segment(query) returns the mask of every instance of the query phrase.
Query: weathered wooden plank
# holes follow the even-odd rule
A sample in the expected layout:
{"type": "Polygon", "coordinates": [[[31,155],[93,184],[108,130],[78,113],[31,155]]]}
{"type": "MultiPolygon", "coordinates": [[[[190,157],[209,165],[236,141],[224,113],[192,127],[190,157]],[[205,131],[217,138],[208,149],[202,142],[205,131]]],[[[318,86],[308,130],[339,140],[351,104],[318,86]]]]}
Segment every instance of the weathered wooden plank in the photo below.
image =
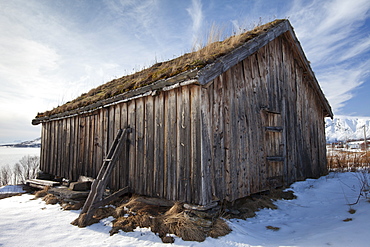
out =
{"type": "Polygon", "coordinates": [[[236,88],[237,112],[236,110],[237,118],[237,133],[238,151],[238,155],[237,159],[239,164],[238,179],[238,198],[244,197],[250,194],[249,189],[249,184],[246,178],[248,174],[248,161],[247,163],[248,155],[248,137],[247,137],[250,133],[246,130],[248,129],[247,118],[247,110],[250,106],[244,103],[248,101],[245,83],[245,75],[244,66],[243,62],[237,65],[234,75],[235,80],[237,80],[236,88]]]}
{"type": "Polygon", "coordinates": [[[213,154],[214,152],[213,172],[214,176],[212,184],[213,189],[212,193],[218,198],[225,198],[226,195],[225,190],[226,186],[225,181],[225,159],[224,132],[224,119],[223,115],[224,97],[222,96],[223,92],[223,77],[219,75],[214,81],[214,86],[213,92],[214,94],[212,123],[213,122],[212,129],[213,137],[213,154]]]}
{"type": "Polygon", "coordinates": [[[190,136],[190,106],[189,108],[190,97],[189,86],[185,86],[178,89],[177,106],[177,116],[178,120],[177,127],[177,175],[176,179],[178,184],[177,199],[184,202],[188,202],[191,198],[190,179],[190,157],[189,157],[191,141],[190,136]]]}
{"type": "Polygon", "coordinates": [[[164,197],[165,193],[164,184],[165,179],[164,162],[164,156],[165,152],[164,143],[165,134],[164,129],[164,92],[154,97],[154,146],[155,144],[154,153],[154,162],[153,160],[154,166],[153,170],[154,176],[153,175],[154,183],[154,187],[155,195],[158,196],[164,197]]]}
{"type": "MultiPolygon", "coordinates": [[[[121,170],[120,168],[123,164],[123,162],[118,158],[115,166],[112,172],[112,179],[111,177],[112,183],[112,188],[116,191],[123,187],[120,187],[121,173],[120,175],[121,170]]],[[[114,114],[115,116],[114,126],[115,136],[121,128],[121,105],[119,104],[117,105],[116,105],[114,114]]],[[[119,157],[123,157],[121,156],[124,155],[124,152],[122,152],[120,156],[119,154],[119,157]]]]}
{"type": "Polygon", "coordinates": [[[232,201],[232,178],[233,180],[232,173],[232,166],[230,156],[230,152],[232,152],[231,141],[231,131],[230,124],[231,126],[230,113],[230,108],[229,95],[230,85],[228,82],[230,76],[227,74],[231,72],[229,71],[228,71],[222,75],[222,80],[224,81],[223,85],[222,96],[220,96],[224,99],[223,104],[223,110],[222,114],[224,118],[224,133],[223,131],[224,136],[225,162],[225,198],[230,201],[232,201]]]}
{"type": "Polygon", "coordinates": [[[68,163],[69,161],[68,168],[68,174],[66,178],[70,180],[72,180],[73,175],[74,157],[75,147],[74,143],[75,139],[74,126],[74,118],[68,118],[68,124],[69,138],[68,136],[69,142],[67,151],[68,153],[68,163]]]}
{"type": "Polygon", "coordinates": [[[229,71],[232,73],[227,73],[228,79],[230,84],[229,87],[228,97],[229,101],[229,114],[230,126],[229,124],[230,132],[230,140],[229,138],[231,152],[230,153],[230,165],[231,163],[230,174],[232,179],[231,182],[231,187],[232,193],[231,193],[233,200],[237,199],[239,194],[239,181],[240,165],[239,160],[240,148],[238,140],[240,139],[238,131],[238,121],[239,121],[238,117],[239,105],[238,101],[237,94],[238,77],[239,71],[237,71],[238,66],[234,66],[232,70],[229,71]]]}
{"type": "Polygon", "coordinates": [[[73,181],[77,181],[78,171],[78,162],[79,144],[79,118],[77,117],[75,117],[72,119],[73,123],[73,145],[72,143],[73,151],[73,155],[72,172],[72,176],[69,178],[73,181]]]}
{"type": "Polygon", "coordinates": [[[259,113],[261,107],[266,106],[265,97],[266,99],[266,94],[262,85],[261,84],[261,78],[258,57],[256,54],[249,59],[252,81],[253,89],[253,95],[251,91],[250,93],[252,101],[251,104],[251,110],[248,115],[249,117],[249,133],[255,133],[249,136],[250,138],[249,143],[253,143],[253,146],[251,146],[250,156],[250,160],[249,173],[250,193],[255,193],[259,191],[260,177],[260,165],[254,165],[260,162],[265,162],[263,156],[263,143],[261,143],[262,134],[259,133],[258,124],[261,124],[259,113]]]}
{"type": "MultiPolygon", "coordinates": [[[[120,159],[121,163],[120,164],[120,188],[123,188],[129,185],[129,162],[128,157],[129,153],[129,145],[126,145],[126,149],[122,151],[120,159]]],[[[120,114],[121,120],[121,129],[127,128],[128,126],[128,114],[127,103],[122,103],[121,108],[121,116],[120,114]]],[[[129,138],[130,133],[127,137],[129,138]]],[[[128,140],[125,141],[128,142],[128,140]]]]}
{"type": "Polygon", "coordinates": [[[48,124],[47,123],[43,123],[41,127],[41,141],[40,158],[40,170],[42,171],[45,169],[46,165],[46,154],[45,149],[47,145],[48,135],[47,128],[48,124]]]}
{"type": "Polygon", "coordinates": [[[90,174],[91,168],[90,164],[91,165],[89,161],[89,157],[90,141],[91,140],[90,135],[90,130],[91,120],[89,116],[87,115],[85,115],[85,124],[84,133],[85,131],[84,138],[85,142],[84,159],[84,174],[82,174],[89,177],[93,176],[90,174]]]}
{"type": "MultiPolygon", "coordinates": [[[[201,134],[201,201],[200,205],[206,205],[211,202],[212,198],[212,192],[211,181],[212,173],[211,175],[212,157],[212,141],[211,137],[212,133],[211,117],[211,107],[212,109],[211,103],[212,99],[209,99],[209,97],[207,88],[202,88],[201,91],[200,112],[201,134]]],[[[213,85],[209,86],[213,89],[213,85]]]]}
{"type": "Polygon", "coordinates": [[[65,138],[65,143],[63,155],[64,157],[63,167],[64,165],[65,169],[63,176],[65,178],[69,178],[70,174],[69,174],[71,169],[70,150],[71,142],[70,123],[70,118],[66,118],[68,119],[65,119],[65,134],[64,132],[65,138]]]}
{"type": "Polygon", "coordinates": [[[251,56],[244,60],[243,63],[244,80],[245,94],[246,99],[244,103],[244,107],[246,111],[245,116],[246,114],[246,140],[246,167],[244,171],[245,183],[245,187],[248,194],[251,194],[253,183],[252,184],[253,178],[254,163],[256,160],[257,154],[256,150],[258,143],[254,143],[255,134],[251,134],[252,129],[255,124],[255,119],[256,111],[258,104],[256,100],[256,96],[257,80],[256,70],[252,67],[255,56],[251,56]]]}
{"type": "Polygon", "coordinates": [[[191,183],[191,202],[198,204],[201,204],[201,143],[201,134],[200,111],[200,100],[201,92],[200,94],[201,87],[193,85],[190,88],[190,122],[191,130],[190,128],[191,138],[191,147],[190,151],[191,163],[191,177],[190,175],[191,183]]]}
{"type": "Polygon", "coordinates": [[[143,98],[138,98],[140,99],[136,99],[136,145],[135,149],[136,147],[135,181],[134,186],[136,193],[141,194],[145,194],[145,189],[143,185],[144,185],[145,181],[145,168],[146,168],[144,163],[145,147],[144,137],[145,137],[144,121],[145,113],[144,102],[143,98]]]}
{"type": "Polygon", "coordinates": [[[177,151],[177,146],[176,148],[177,140],[176,128],[177,124],[177,109],[176,105],[177,101],[177,89],[175,89],[167,92],[164,111],[165,115],[165,151],[165,157],[164,161],[165,167],[165,199],[176,200],[176,197],[178,186],[176,179],[176,173],[177,151]]]}
{"type": "Polygon", "coordinates": [[[96,177],[96,176],[98,172],[97,168],[98,164],[97,163],[99,159],[98,156],[98,144],[99,146],[98,139],[98,129],[100,124],[98,121],[99,117],[99,113],[98,112],[95,112],[94,116],[93,114],[93,121],[94,123],[92,127],[92,131],[93,133],[91,139],[92,137],[92,148],[91,153],[92,157],[92,177],[96,177]]]}
{"type": "Polygon", "coordinates": [[[57,150],[55,153],[56,171],[55,175],[62,177],[62,148],[65,143],[63,141],[63,120],[58,120],[57,123],[56,128],[57,126],[57,131],[56,150],[57,150]]]}
{"type": "Polygon", "coordinates": [[[97,174],[93,177],[96,177],[103,161],[104,154],[103,151],[103,146],[104,140],[103,142],[104,134],[104,114],[105,110],[103,109],[99,109],[97,116],[96,127],[96,137],[95,135],[96,141],[95,147],[96,153],[96,159],[95,174],[97,174]]]}
{"type": "Polygon", "coordinates": [[[144,146],[145,144],[144,162],[145,166],[144,167],[144,174],[145,178],[143,186],[145,190],[144,190],[146,195],[155,196],[154,187],[154,144],[154,100],[153,96],[149,96],[145,98],[144,123],[145,135],[144,142],[145,140],[144,146]]]}
{"type": "Polygon", "coordinates": [[[137,176],[135,168],[137,163],[136,162],[136,137],[137,133],[136,120],[135,114],[136,116],[136,101],[134,100],[129,102],[128,103],[128,124],[132,129],[132,131],[129,136],[129,166],[129,186],[131,189],[133,193],[137,193],[135,185],[136,177],[137,176]]]}

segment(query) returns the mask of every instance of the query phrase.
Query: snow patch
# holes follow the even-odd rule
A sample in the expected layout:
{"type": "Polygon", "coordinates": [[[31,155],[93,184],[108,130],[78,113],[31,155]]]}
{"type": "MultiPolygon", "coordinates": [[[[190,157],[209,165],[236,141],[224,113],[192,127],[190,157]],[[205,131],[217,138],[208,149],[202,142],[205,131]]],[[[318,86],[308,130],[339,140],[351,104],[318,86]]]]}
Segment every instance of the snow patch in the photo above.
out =
{"type": "MultiPolygon", "coordinates": [[[[278,210],[264,209],[258,212],[255,217],[244,220],[235,219],[227,221],[233,231],[229,234],[218,239],[208,238],[202,243],[194,242],[187,242],[175,237],[174,246],[265,246],[368,246],[369,242],[368,231],[370,227],[370,203],[362,196],[359,202],[351,207],[347,204],[354,203],[357,199],[362,186],[360,180],[364,173],[348,173],[332,173],[318,179],[310,179],[292,184],[291,188],[298,197],[293,200],[280,200],[276,202],[278,210]],[[349,212],[350,208],[355,210],[354,215],[349,212]]],[[[59,205],[47,205],[41,199],[31,200],[34,196],[30,195],[24,195],[0,200],[0,246],[94,246],[169,246],[162,243],[160,238],[146,228],[137,228],[132,232],[121,232],[109,237],[113,217],[106,218],[95,224],[81,229],[70,224],[78,215],[80,211],[63,211],[59,205]]],[[[370,180],[370,174],[366,173],[366,177],[370,180]]]]}

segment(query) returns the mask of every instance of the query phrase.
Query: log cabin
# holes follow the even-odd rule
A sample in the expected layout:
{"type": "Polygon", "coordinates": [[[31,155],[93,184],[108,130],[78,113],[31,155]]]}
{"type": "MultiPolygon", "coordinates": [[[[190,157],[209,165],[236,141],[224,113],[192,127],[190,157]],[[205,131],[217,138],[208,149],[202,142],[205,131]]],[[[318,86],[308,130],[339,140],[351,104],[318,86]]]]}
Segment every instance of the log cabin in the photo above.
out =
{"type": "Polygon", "coordinates": [[[157,197],[199,205],[207,205],[216,200],[231,201],[275,187],[284,186],[306,178],[316,178],[327,173],[324,118],[333,116],[331,108],[323,93],[289,21],[285,20],[275,20],[252,30],[209,45],[199,50],[169,61],[158,63],[147,69],[109,82],[96,88],[72,101],[47,112],[39,113],[31,123],[35,125],[42,124],[41,171],[76,181],[80,175],[96,177],[118,130],[129,127],[131,131],[127,138],[127,144],[111,174],[110,188],[116,190],[128,186],[132,192],[142,195],[157,197]]]}

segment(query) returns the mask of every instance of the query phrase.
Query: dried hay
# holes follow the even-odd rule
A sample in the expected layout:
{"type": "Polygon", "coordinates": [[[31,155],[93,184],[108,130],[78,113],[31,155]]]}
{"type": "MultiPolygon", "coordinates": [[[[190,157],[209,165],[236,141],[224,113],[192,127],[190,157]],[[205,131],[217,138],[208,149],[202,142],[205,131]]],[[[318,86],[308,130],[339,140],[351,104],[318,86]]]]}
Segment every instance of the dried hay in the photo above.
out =
{"type": "Polygon", "coordinates": [[[137,212],[137,211],[142,209],[148,205],[136,199],[139,197],[136,195],[135,195],[125,204],[124,205],[128,210],[129,208],[129,212],[137,212]]]}
{"type": "Polygon", "coordinates": [[[228,225],[223,219],[219,218],[217,218],[214,222],[211,229],[208,233],[208,236],[214,238],[216,238],[227,235],[229,233],[232,231],[228,225]]]}
{"type": "MultiPolygon", "coordinates": [[[[223,236],[230,232],[230,229],[224,221],[220,219],[208,219],[200,217],[188,210],[184,210],[182,203],[177,202],[163,213],[154,213],[150,211],[156,208],[152,205],[145,205],[135,196],[127,203],[120,206],[116,209],[116,213],[117,219],[113,221],[113,226],[110,232],[111,235],[118,233],[121,230],[127,232],[132,231],[137,227],[148,227],[161,238],[163,242],[169,243],[173,243],[174,239],[168,234],[174,234],[186,241],[204,241],[207,236],[216,237],[223,236]],[[125,208],[130,208],[130,212],[126,212],[125,208]],[[126,213],[130,214],[125,217],[126,213]]],[[[155,206],[163,210],[164,207],[155,206]]]]}
{"type": "Polygon", "coordinates": [[[48,191],[50,187],[45,187],[44,189],[36,192],[35,195],[34,199],[41,198],[41,197],[45,197],[48,193],[48,191]]]}
{"type": "Polygon", "coordinates": [[[44,200],[46,204],[51,204],[53,205],[59,203],[59,199],[55,196],[52,194],[48,194],[43,198],[43,202],[44,200]]]}
{"type": "Polygon", "coordinates": [[[165,243],[174,243],[175,240],[174,239],[172,236],[165,236],[161,238],[162,242],[165,243]]]}
{"type": "Polygon", "coordinates": [[[280,229],[280,227],[276,227],[272,226],[268,225],[270,226],[266,226],[266,230],[267,229],[274,231],[279,231],[280,229]]]}
{"type": "Polygon", "coordinates": [[[85,227],[89,225],[91,225],[95,223],[97,223],[101,220],[94,218],[90,219],[87,223],[86,220],[86,215],[88,214],[84,213],[82,214],[80,214],[78,218],[76,218],[73,222],[72,220],[71,224],[77,226],[81,228],[85,227]]]}
{"type": "Polygon", "coordinates": [[[116,211],[116,216],[117,218],[122,217],[128,212],[128,210],[125,205],[126,204],[121,204],[123,205],[118,206],[115,211],[116,211]]]}
{"type": "Polygon", "coordinates": [[[62,206],[63,210],[78,210],[82,208],[84,204],[84,202],[80,201],[82,202],[74,203],[64,203],[62,206]]]}
{"type": "Polygon", "coordinates": [[[80,108],[91,104],[150,84],[156,81],[169,78],[184,72],[202,68],[213,62],[218,58],[230,52],[236,48],[242,45],[246,42],[263,33],[285,20],[276,20],[264,25],[259,26],[252,30],[244,33],[235,35],[228,38],[223,41],[217,41],[209,44],[195,52],[187,53],[179,57],[169,61],[157,63],[151,67],[130,75],[124,76],[118,79],[115,79],[98,87],[93,89],[77,98],[65,104],[44,113],[38,113],[37,118],[48,116],[80,108]]]}
{"type": "Polygon", "coordinates": [[[124,216],[126,212],[127,213],[146,214],[150,214],[148,215],[155,216],[160,215],[164,213],[168,210],[168,207],[155,205],[150,205],[142,201],[141,198],[136,195],[134,195],[128,202],[117,207],[116,212],[118,216],[119,217],[124,216]]]}
{"type": "Polygon", "coordinates": [[[279,189],[274,189],[238,199],[233,202],[225,202],[223,206],[225,213],[224,217],[227,219],[234,218],[238,218],[243,219],[250,218],[254,217],[256,212],[264,208],[277,209],[277,207],[274,203],[274,201],[282,199],[291,200],[296,198],[293,191],[284,191],[284,188],[277,188],[279,189]]]}
{"type": "Polygon", "coordinates": [[[352,208],[350,208],[348,212],[351,214],[355,214],[356,212],[356,210],[352,208]]]}
{"type": "Polygon", "coordinates": [[[164,214],[167,216],[171,215],[175,215],[181,212],[182,210],[183,212],[183,204],[179,202],[175,202],[175,204],[164,214]]]}
{"type": "Polygon", "coordinates": [[[184,212],[180,212],[182,213],[173,214],[171,215],[169,214],[164,217],[163,222],[168,228],[169,229],[169,233],[175,234],[177,236],[181,238],[185,241],[196,241],[201,242],[205,240],[206,236],[206,235],[203,229],[197,226],[194,222],[187,217],[185,216],[184,212]]]}
{"type": "Polygon", "coordinates": [[[273,189],[269,191],[268,197],[274,200],[282,200],[280,199],[288,200],[292,200],[298,198],[294,195],[294,191],[289,190],[287,191],[286,191],[282,189],[273,189]]]}
{"type": "Polygon", "coordinates": [[[100,220],[106,218],[111,217],[109,216],[114,216],[115,218],[116,214],[116,210],[112,207],[105,207],[103,208],[98,208],[95,212],[93,218],[100,220]]]}
{"type": "Polygon", "coordinates": [[[120,217],[112,222],[113,224],[111,231],[110,229],[110,234],[111,236],[119,232],[119,230],[121,230],[125,232],[132,232],[136,227],[134,226],[134,222],[125,217],[120,217]]]}

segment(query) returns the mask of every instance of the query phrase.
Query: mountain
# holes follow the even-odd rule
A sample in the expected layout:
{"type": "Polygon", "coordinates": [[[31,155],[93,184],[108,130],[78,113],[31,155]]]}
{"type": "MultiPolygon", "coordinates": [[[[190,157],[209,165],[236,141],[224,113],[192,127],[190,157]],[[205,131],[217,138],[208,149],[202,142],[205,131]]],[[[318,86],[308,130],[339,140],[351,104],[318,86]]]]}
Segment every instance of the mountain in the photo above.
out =
{"type": "Polygon", "coordinates": [[[14,144],[6,144],[0,145],[0,146],[15,147],[35,147],[40,148],[41,146],[41,137],[40,137],[38,138],[37,138],[31,141],[26,141],[14,144]]]}
{"type": "Polygon", "coordinates": [[[352,140],[357,140],[364,139],[364,125],[366,130],[366,139],[370,138],[370,117],[361,117],[339,116],[335,116],[333,119],[327,118],[325,120],[326,142],[334,142],[352,140]]]}

